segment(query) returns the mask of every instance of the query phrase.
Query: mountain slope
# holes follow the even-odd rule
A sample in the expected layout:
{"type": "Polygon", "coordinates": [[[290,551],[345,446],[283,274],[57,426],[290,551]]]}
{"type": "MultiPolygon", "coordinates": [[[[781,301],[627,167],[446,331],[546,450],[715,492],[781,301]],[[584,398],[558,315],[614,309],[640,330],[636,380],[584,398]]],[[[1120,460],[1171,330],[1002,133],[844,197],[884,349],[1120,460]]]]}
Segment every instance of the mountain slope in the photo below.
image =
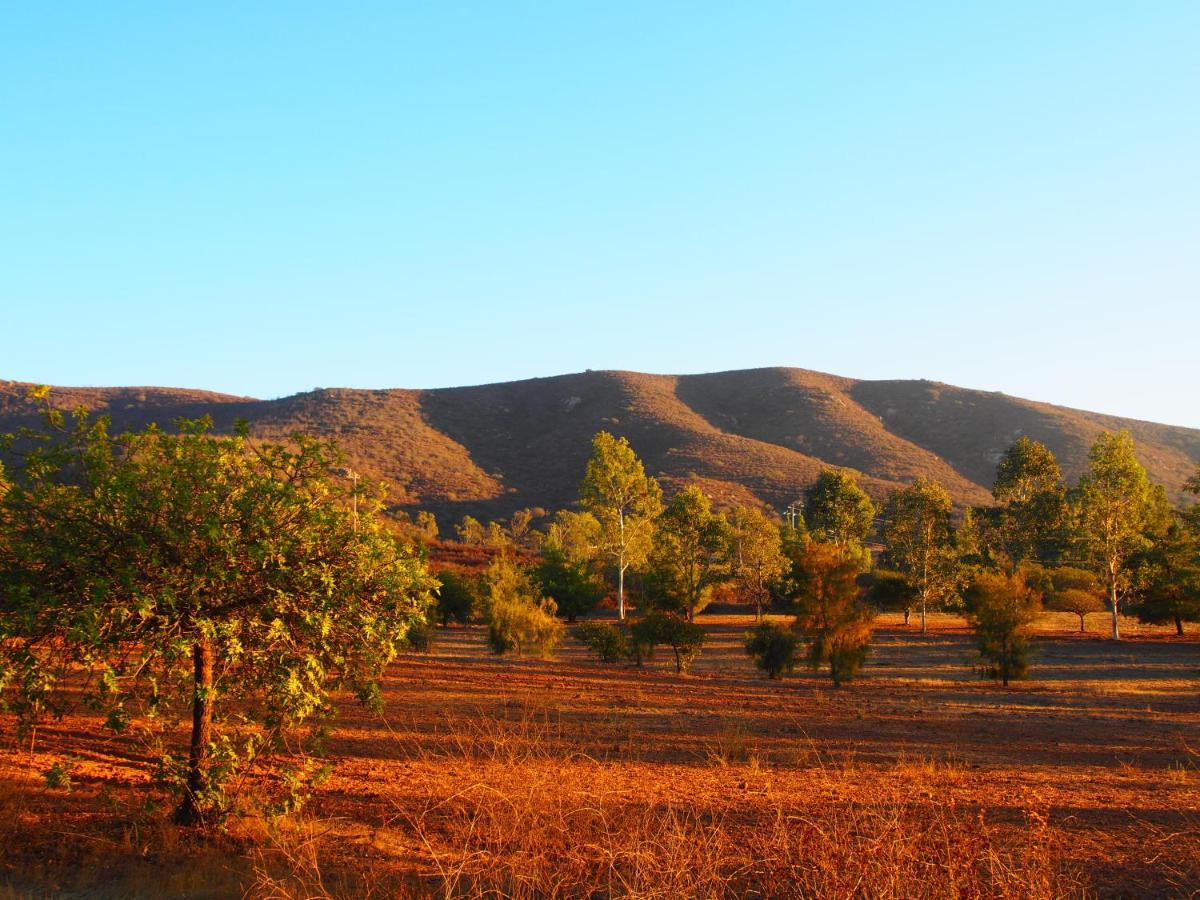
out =
{"type": "MultiPolygon", "coordinates": [[[[523,506],[562,507],[574,502],[593,434],[601,428],[628,437],[650,472],[662,478],[668,490],[695,479],[721,501],[762,501],[778,507],[796,498],[824,465],[844,466],[858,471],[867,490],[876,497],[923,474],[944,484],[958,503],[986,503],[997,459],[1012,441],[1024,434],[1046,443],[1059,457],[1070,481],[1081,473],[1090,444],[1102,429],[1130,428],[1149,474],[1176,498],[1200,459],[1200,431],[1124,419],[926,381],[860,381],[804,370],[778,368],[679,376],[603,371],[470,387],[419,391],[325,389],[267,401],[195,391],[157,388],[57,388],[51,402],[64,409],[80,405],[111,415],[116,429],[208,414],[222,431],[243,417],[257,436],[278,438],[298,430],[336,439],[357,471],[387,483],[395,505],[433,510],[445,525],[464,514],[500,518],[523,506]]],[[[0,431],[37,421],[37,408],[25,399],[29,385],[0,381],[0,431]]]]}

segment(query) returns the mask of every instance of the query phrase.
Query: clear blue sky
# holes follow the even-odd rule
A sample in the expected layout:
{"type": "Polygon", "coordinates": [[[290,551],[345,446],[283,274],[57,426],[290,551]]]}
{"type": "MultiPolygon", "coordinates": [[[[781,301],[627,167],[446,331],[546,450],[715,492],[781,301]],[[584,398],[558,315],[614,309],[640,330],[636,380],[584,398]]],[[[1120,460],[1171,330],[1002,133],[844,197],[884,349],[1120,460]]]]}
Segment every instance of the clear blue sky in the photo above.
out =
{"type": "Polygon", "coordinates": [[[955,3],[677,3],[2,3],[0,20],[0,377],[63,384],[168,384],[272,397],[318,386],[441,387],[607,367],[674,373],[786,364],[866,378],[919,377],[1200,427],[1200,6],[1198,2],[955,3]]]}

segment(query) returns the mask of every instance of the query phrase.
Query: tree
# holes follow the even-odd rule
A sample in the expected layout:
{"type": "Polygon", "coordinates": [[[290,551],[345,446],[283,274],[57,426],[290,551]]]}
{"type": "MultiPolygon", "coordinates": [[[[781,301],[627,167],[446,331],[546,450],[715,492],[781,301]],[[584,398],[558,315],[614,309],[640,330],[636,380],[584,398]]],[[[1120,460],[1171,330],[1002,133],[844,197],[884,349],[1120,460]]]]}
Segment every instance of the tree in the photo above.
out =
{"type": "Polygon", "coordinates": [[[707,639],[702,627],[677,614],[658,610],[653,610],[634,622],[630,630],[639,664],[644,657],[652,656],[655,645],[664,644],[670,646],[673,651],[677,674],[687,674],[707,639]]]}
{"type": "Polygon", "coordinates": [[[535,576],[543,594],[555,601],[559,615],[565,616],[570,623],[593,610],[603,595],[603,588],[589,569],[586,562],[571,562],[562,550],[552,546],[543,550],[542,558],[535,570],[535,576]]]}
{"type": "Polygon", "coordinates": [[[967,593],[967,617],[974,628],[977,647],[987,673],[1007,687],[1012,679],[1023,678],[1027,672],[1029,651],[1029,628],[1040,607],[1040,594],[1029,586],[1021,572],[1009,575],[984,571],[977,574],[967,593]]]}
{"type": "Polygon", "coordinates": [[[911,486],[891,491],[885,507],[883,534],[886,559],[891,567],[903,574],[919,605],[922,633],[926,632],[927,608],[943,605],[957,595],[962,576],[953,541],[950,497],[940,485],[930,479],[918,478],[911,486]]]}
{"type": "Polygon", "coordinates": [[[788,570],[788,559],[783,555],[780,528],[758,509],[747,507],[736,507],[731,518],[732,558],[732,573],[739,585],[755,604],[756,620],[761,620],[764,606],[769,603],[771,586],[788,570]]]}
{"type": "Polygon", "coordinates": [[[452,619],[462,625],[468,623],[476,606],[479,589],[475,579],[462,573],[451,570],[443,570],[435,575],[439,585],[436,594],[436,614],[443,627],[447,627],[452,619]]]}
{"type": "Polygon", "coordinates": [[[898,611],[903,613],[905,627],[909,624],[912,609],[917,597],[916,592],[902,573],[880,567],[876,567],[869,573],[860,576],[858,580],[861,587],[865,589],[864,599],[877,610],[898,611]]]}
{"type": "Polygon", "coordinates": [[[1009,447],[999,463],[992,493],[999,506],[986,518],[988,542],[993,555],[1011,571],[1023,561],[1036,561],[1042,564],[1051,564],[1057,561],[1063,550],[1066,495],[1057,458],[1046,446],[1023,436],[1009,447]]]}
{"type": "Polygon", "coordinates": [[[490,563],[486,574],[487,594],[485,602],[489,646],[499,655],[514,650],[519,658],[526,649],[533,648],[542,658],[551,655],[561,641],[565,628],[556,616],[557,608],[554,601],[542,596],[534,580],[506,554],[498,554],[490,563]]]}
{"type": "Polygon", "coordinates": [[[783,673],[792,671],[795,663],[797,639],[793,632],[775,623],[765,622],[746,633],[744,645],[746,653],[754,660],[756,666],[767,673],[769,678],[778,679],[783,673]]]}
{"type": "Polygon", "coordinates": [[[1112,640],[1120,640],[1119,619],[1121,605],[1130,590],[1129,561],[1150,545],[1145,533],[1155,513],[1155,497],[1145,470],[1135,456],[1133,439],[1125,430],[1115,433],[1102,433],[1089,452],[1088,467],[1078,487],[1081,536],[1084,552],[1092,559],[1104,578],[1111,612],[1112,640]]]}
{"type": "Polygon", "coordinates": [[[600,551],[613,560],[618,580],[618,618],[625,620],[624,580],[628,567],[642,564],[649,551],[654,528],[654,519],[662,509],[662,494],[657,482],[645,474],[643,465],[625,438],[616,438],[606,432],[598,432],[593,439],[593,449],[580,490],[583,506],[600,524],[600,551]]]}
{"type": "Polygon", "coordinates": [[[483,525],[476,518],[469,516],[464,516],[460,523],[454,528],[462,544],[473,546],[484,546],[486,539],[486,533],[483,525]]]}
{"type": "Polygon", "coordinates": [[[107,725],[121,731],[137,713],[160,723],[168,742],[186,708],[192,721],[186,763],[163,759],[168,772],[177,773],[182,798],[175,815],[180,824],[194,824],[220,812],[224,779],[237,768],[285,754],[285,737],[303,722],[328,716],[332,688],[351,687],[366,701],[378,695],[377,675],[405,647],[408,631],[424,621],[433,583],[421,562],[398,544],[380,522],[381,501],[365,482],[330,478],[340,456],[328,443],[296,436],[290,445],[251,443],[242,427],[231,437],[213,436],[209,419],[179,422],[178,434],[150,428],[112,438],[105,419],[89,420],[82,410],[69,430],[54,412],[0,505],[0,683],[21,724],[34,725],[39,712],[61,713],[81,674],[87,703],[107,713],[107,725]],[[365,509],[365,516],[350,512],[352,502],[365,509]]]}
{"type": "Polygon", "coordinates": [[[1073,613],[1079,617],[1079,633],[1085,633],[1085,616],[1090,613],[1101,612],[1105,609],[1104,596],[1104,588],[1099,579],[1093,572],[1072,567],[1060,567],[1046,571],[1044,581],[1045,604],[1047,608],[1056,611],[1073,613]]]}
{"type": "Polygon", "coordinates": [[[870,532],[874,520],[875,508],[867,494],[861,489],[852,473],[838,469],[823,469],[805,495],[805,517],[808,529],[818,539],[845,548],[861,546],[870,532]]]}
{"type": "Polygon", "coordinates": [[[1150,624],[1174,624],[1178,635],[1184,635],[1184,621],[1200,621],[1200,535],[1181,517],[1152,546],[1135,560],[1135,596],[1129,610],[1141,621],[1150,624]]]}
{"type": "Polygon", "coordinates": [[[692,484],[674,496],[659,517],[653,540],[652,563],[663,575],[664,581],[684,611],[689,622],[694,621],[695,615],[706,604],[711,587],[728,576],[730,547],[728,523],[723,515],[713,510],[709,498],[697,487],[692,484]]]}
{"type": "Polygon", "coordinates": [[[599,521],[590,513],[582,511],[559,510],[549,526],[543,544],[543,549],[559,550],[568,562],[594,565],[599,557],[602,538],[602,531],[599,521]]]}
{"type": "Polygon", "coordinates": [[[808,665],[814,671],[827,662],[835,688],[852,680],[865,661],[869,648],[874,612],[861,599],[858,585],[859,567],[856,561],[846,557],[837,545],[813,541],[808,545],[801,563],[802,578],[797,600],[798,613],[795,625],[809,640],[808,665]]]}
{"type": "Polygon", "coordinates": [[[585,622],[571,630],[571,635],[593,652],[602,663],[618,662],[629,655],[628,643],[624,632],[621,628],[606,622],[585,622]]]}

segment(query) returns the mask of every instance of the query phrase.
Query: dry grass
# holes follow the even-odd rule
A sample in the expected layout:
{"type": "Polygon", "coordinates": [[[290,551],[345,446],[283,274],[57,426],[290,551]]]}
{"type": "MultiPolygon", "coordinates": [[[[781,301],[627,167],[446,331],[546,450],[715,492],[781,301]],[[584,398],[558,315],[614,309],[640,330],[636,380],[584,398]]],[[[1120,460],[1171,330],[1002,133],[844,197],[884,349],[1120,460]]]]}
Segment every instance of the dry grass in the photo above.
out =
{"type": "Polygon", "coordinates": [[[135,744],[103,738],[93,722],[77,718],[46,729],[36,752],[0,750],[0,896],[384,897],[401,896],[834,896],[911,897],[1188,896],[1200,883],[1200,723],[1197,641],[1148,631],[1121,647],[1075,635],[1047,619],[1035,680],[1008,692],[974,680],[961,658],[968,640],[959,621],[942,616],[924,638],[885,620],[865,679],[840,692],[804,673],[773,684],[755,674],[737,646],[748,619],[715,615],[705,622],[713,638],[693,677],[681,679],[665,669],[599,666],[571,643],[556,661],[511,660],[487,655],[478,629],[453,629],[443,634],[438,656],[405,659],[386,680],[384,720],[347,705],[330,746],[336,771],[301,816],[267,820],[248,805],[222,832],[187,836],[166,825],[166,808],[148,787],[135,744]],[[69,766],[72,791],[48,788],[39,774],[56,760],[69,766]]]}

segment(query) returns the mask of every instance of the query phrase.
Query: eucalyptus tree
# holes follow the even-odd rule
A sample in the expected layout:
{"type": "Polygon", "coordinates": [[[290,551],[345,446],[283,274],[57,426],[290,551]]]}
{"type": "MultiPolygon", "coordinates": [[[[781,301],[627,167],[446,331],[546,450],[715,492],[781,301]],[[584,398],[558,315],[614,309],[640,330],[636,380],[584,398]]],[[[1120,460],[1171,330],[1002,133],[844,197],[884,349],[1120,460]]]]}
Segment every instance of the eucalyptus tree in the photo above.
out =
{"type": "Polygon", "coordinates": [[[761,621],[764,608],[770,601],[771,588],[788,569],[790,560],[784,555],[782,538],[779,525],[760,510],[752,507],[736,507],[730,516],[731,562],[732,575],[742,589],[754,602],[757,620],[761,621]]]}
{"type": "Polygon", "coordinates": [[[822,470],[814,483],[805,493],[805,521],[812,536],[822,541],[831,543],[842,549],[857,548],[864,542],[871,530],[875,514],[875,507],[852,473],[846,470],[826,468],[822,470]]]}
{"type": "Polygon", "coordinates": [[[666,592],[680,605],[690,623],[705,603],[713,586],[729,577],[731,552],[730,527],[723,514],[713,509],[710,499],[696,486],[690,485],[672,497],[658,520],[653,539],[652,564],[666,586],[666,592]]]}
{"type": "Polygon", "coordinates": [[[911,486],[891,491],[885,506],[882,535],[888,566],[903,576],[910,589],[919,608],[922,634],[927,630],[927,608],[945,605],[955,597],[962,582],[962,571],[954,545],[954,530],[951,520],[951,501],[945,489],[931,479],[918,478],[911,486]]]}
{"type": "Polygon", "coordinates": [[[1135,555],[1148,549],[1152,543],[1147,536],[1161,505],[1144,468],[1136,457],[1133,439],[1127,430],[1114,433],[1102,433],[1089,452],[1088,466],[1079,484],[1078,499],[1081,550],[1094,564],[1104,579],[1111,616],[1111,638],[1120,640],[1119,621],[1121,607],[1132,587],[1130,562],[1135,555]]]}
{"type": "Polygon", "coordinates": [[[626,613],[624,584],[627,570],[644,562],[650,550],[655,518],[662,509],[662,492],[656,480],[645,474],[644,467],[626,440],[602,431],[593,436],[592,452],[580,490],[583,507],[600,523],[599,550],[614,563],[617,575],[618,615],[623,621],[626,613]]]}

